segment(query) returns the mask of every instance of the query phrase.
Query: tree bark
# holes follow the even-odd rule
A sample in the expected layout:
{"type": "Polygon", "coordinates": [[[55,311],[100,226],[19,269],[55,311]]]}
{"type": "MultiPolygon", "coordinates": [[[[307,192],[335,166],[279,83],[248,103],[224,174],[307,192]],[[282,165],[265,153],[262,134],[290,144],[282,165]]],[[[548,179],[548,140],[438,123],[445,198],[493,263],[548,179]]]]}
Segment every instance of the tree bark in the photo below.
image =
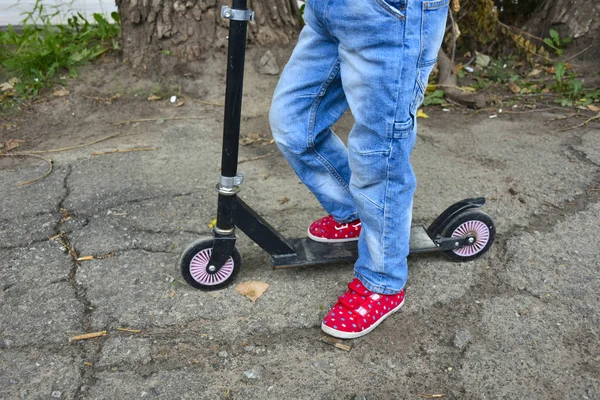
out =
{"type": "Polygon", "coordinates": [[[541,37],[548,37],[549,28],[552,28],[558,31],[562,37],[566,37],[570,36],[574,38],[579,47],[593,45],[589,53],[600,57],[600,1],[594,0],[542,0],[525,26],[526,30],[541,37]]]}
{"type": "MultiPolygon", "coordinates": [[[[201,67],[199,62],[209,54],[208,49],[226,47],[228,22],[221,19],[220,12],[222,3],[215,0],[116,0],[121,20],[121,44],[124,60],[131,64],[133,68],[162,73],[174,72],[178,73],[197,72],[201,67]]],[[[256,13],[256,20],[249,23],[249,42],[263,45],[288,43],[295,38],[300,27],[300,19],[296,0],[249,0],[248,7],[256,13]]]]}

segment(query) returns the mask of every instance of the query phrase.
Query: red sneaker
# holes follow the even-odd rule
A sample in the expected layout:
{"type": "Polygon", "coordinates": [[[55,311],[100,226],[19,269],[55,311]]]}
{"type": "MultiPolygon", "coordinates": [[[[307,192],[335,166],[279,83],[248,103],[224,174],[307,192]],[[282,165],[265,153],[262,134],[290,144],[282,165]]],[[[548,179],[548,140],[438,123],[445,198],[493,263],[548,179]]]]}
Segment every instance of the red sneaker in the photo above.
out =
{"type": "Polygon", "coordinates": [[[332,336],[343,339],[351,339],[363,336],[367,334],[377,327],[382,321],[402,307],[404,302],[404,290],[396,294],[390,295],[386,295],[374,293],[366,289],[359,279],[354,278],[348,286],[349,290],[337,300],[338,301],[325,317],[321,326],[323,331],[332,336]]]}
{"type": "Polygon", "coordinates": [[[361,223],[360,219],[355,220],[347,223],[339,223],[330,215],[329,215],[312,223],[308,229],[308,235],[310,239],[320,242],[345,242],[358,240],[361,228],[361,223]]]}

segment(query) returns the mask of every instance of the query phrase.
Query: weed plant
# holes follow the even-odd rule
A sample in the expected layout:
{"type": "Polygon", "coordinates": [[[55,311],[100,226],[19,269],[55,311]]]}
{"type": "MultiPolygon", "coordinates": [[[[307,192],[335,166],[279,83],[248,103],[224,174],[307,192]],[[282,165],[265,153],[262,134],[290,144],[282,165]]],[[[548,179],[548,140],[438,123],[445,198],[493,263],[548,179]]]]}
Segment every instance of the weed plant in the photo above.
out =
{"type": "Polygon", "coordinates": [[[50,22],[59,12],[48,12],[40,0],[37,0],[32,11],[26,13],[21,28],[17,31],[10,25],[6,31],[0,33],[0,77],[5,79],[16,78],[18,82],[15,86],[18,95],[27,97],[37,95],[40,89],[50,86],[58,81],[58,77],[66,72],[71,76],[76,76],[76,67],[86,63],[110,50],[119,48],[118,40],[120,29],[119,15],[114,11],[111,15],[114,22],[110,22],[101,14],[94,14],[92,23],[79,13],[68,18],[67,24],[55,25],[50,22]]]}

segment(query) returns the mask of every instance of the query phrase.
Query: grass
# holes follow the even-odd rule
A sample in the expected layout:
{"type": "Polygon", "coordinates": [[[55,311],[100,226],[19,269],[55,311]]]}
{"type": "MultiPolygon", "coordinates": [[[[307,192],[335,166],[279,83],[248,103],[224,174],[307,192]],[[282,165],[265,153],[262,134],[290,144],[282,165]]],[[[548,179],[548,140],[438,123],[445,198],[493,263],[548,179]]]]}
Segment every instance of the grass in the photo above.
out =
{"type": "Polygon", "coordinates": [[[66,73],[76,77],[76,68],[100,56],[110,50],[119,48],[118,40],[120,31],[119,15],[115,12],[111,13],[112,24],[101,14],[94,14],[92,23],[79,13],[68,18],[67,24],[53,25],[50,20],[59,13],[48,12],[41,1],[37,0],[32,11],[26,13],[20,31],[15,30],[11,25],[5,32],[0,32],[0,78],[4,81],[11,81],[18,96],[28,97],[37,95],[41,89],[56,83],[61,83],[59,77],[66,73]]]}

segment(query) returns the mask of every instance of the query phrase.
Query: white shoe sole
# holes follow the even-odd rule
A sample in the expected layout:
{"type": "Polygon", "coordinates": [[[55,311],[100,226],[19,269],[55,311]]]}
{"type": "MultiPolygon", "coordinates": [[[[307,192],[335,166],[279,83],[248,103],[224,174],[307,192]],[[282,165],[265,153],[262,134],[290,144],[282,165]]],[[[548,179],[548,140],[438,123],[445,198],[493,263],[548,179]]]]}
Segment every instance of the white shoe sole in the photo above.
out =
{"type": "Polygon", "coordinates": [[[342,339],[352,339],[360,337],[365,335],[369,333],[373,330],[382,322],[388,317],[396,312],[403,306],[405,298],[399,305],[377,321],[370,327],[364,331],[356,332],[345,332],[334,329],[322,323],[321,327],[324,332],[331,336],[342,339]]]}
{"type": "Polygon", "coordinates": [[[307,232],[308,236],[311,240],[323,243],[338,243],[345,242],[358,241],[358,237],[354,238],[350,238],[332,239],[323,238],[315,236],[310,232],[310,228],[308,228],[307,232]]]}

